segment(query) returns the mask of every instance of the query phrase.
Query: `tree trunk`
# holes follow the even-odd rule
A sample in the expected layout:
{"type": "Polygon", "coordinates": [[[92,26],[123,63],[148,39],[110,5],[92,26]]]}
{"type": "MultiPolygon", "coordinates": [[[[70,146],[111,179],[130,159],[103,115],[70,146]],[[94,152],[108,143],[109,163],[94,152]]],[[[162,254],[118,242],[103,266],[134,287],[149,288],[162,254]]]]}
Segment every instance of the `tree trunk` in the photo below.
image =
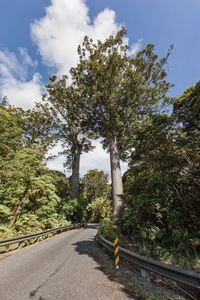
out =
{"type": "Polygon", "coordinates": [[[122,206],[122,199],[121,197],[123,193],[123,189],[121,172],[120,163],[120,155],[117,146],[117,142],[116,135],[114,134],[110,137],[109,141],[110,161],[111,167],[112,187],[113,207],[113,213],[116,215],[118,215],[122,206]]]}
{"type": "Polygon", "coordinates": [[[78,198],[79,192],[79,173],[80,163],[80,159],[81,151],[78,149],[76,153],[75,153],[73,158],[72,173],[71,190],[71,195],[72,199],[78,198]]]}

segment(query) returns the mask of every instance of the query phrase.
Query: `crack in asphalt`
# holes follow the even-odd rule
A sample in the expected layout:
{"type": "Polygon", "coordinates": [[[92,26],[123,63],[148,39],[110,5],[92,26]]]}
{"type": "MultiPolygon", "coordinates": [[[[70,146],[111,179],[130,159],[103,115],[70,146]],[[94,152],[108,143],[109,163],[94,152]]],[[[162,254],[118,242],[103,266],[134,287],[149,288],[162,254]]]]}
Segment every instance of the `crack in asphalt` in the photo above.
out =
{"type": "MultiPolygon", "coordinates": [[[[59,273],[58,272],[62,267],[65,264],[59,264],[61,265],[57,267],[54,272],[49,275],[47,279],[34,290],[31,293],[30,291],[29,297],[31,298],[35,297],[38,292],[51,278],[57,274],[55,273],[59,273]]],[[[40,295],[39,300],[48,300],[46,299],[41,296],[40,295]]]]}

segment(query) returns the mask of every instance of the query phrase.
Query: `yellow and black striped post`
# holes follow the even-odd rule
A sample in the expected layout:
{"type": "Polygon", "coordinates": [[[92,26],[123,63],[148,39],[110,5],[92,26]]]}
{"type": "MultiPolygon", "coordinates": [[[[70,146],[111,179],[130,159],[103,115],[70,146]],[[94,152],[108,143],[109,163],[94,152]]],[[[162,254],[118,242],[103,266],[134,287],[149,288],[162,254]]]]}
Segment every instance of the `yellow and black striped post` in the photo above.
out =
{"type": "Polygon", "coordinates": [[[115,266],[117,270],[119,267],[119,249],[118,240],[119,242],[118,237],[116,237],[114,241],[114,252],[115,266]]]}

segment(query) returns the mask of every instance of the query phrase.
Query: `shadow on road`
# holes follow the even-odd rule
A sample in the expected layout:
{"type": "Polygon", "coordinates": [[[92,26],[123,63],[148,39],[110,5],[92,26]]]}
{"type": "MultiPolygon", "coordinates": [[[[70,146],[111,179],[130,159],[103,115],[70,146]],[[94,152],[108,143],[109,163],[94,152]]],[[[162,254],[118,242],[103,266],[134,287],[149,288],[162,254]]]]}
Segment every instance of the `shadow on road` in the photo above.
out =
{"type": "MultiPolygon", "coordinates": [[[[93,235],[90,239],[79,241],[71,245],[75,246],[75,251],[80,255],[87,255],[93,259],[98,264],[96,268],[95,269],[99,270],[105,274],[107,275],[108,279],[112,281],[112,282],[116,282],[115,278],[111,276],[110,277],[104,266],[102,257],[99,252],[98,254],[97,248],[96,241],[95,243],[96,237],[96,230],[95,230],[93,235]]],[[[46,285],[47,282],[58,273],[63,266],[65,264],[61,264],[45,279],[39,286],[29,293],[29,299],[47,300],[47,298],[44,298],[40,295],[38,295],[41,288],[46,285]]],[[[99,225],[100,224],[88,224],[87,228],[89,229],[98,229],[99,225]]],[[[124,293],[126,293],[128,298],[133,299],[133,297],[127,291],[123,286],[122,288],[121,288],[124,293]]]]}
{"type": "MultiPolygon", "coordinates": [[[[75,251],[76,251],[81,255],[87,255],[93,259],[94,261],[98,263],[98,267],[94,268],[97,269],[104,273],[107,277],[107,278],[113,282],[116,282],[115,278],[111,276],[109,276],[108,272],[107,272],[105,267],[104,267],[101,255],[97,252],[96,237],[96,235],[93,236],[93,237],[88,240],[80,241],[73,244],[75,247],[75,251]]],[[[127,294],[127,296],[131,299],[133,299],[133,296],[127,291],[125,287],[121,287],[122,291],[127,294]]],[[[97,224],[90,224],[89,223],[88,228],[91,228],[98,229],[99,225],[97,224]]]]}

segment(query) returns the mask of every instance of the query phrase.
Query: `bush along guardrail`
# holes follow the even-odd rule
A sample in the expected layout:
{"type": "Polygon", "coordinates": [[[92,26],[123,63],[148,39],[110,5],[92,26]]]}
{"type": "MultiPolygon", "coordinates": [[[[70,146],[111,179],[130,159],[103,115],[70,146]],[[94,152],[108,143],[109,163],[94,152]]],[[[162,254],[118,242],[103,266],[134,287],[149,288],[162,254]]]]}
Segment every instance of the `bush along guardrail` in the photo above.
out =
{"type": "Polygon", "coordinates": [[[0,251],[3,252],[9,251],[9,246],[13,244],[17,244],[19,245],[15,248],[17,249],[25,242],[32,240],[34,240],[34,242],[37,242],[39,238],[39,237],[44,236],[48,237],[49,234],[55,234],[72,229],[81,228],[79,227],[84,227],[85,225],[84,223],[80,223],[78,224],[74,224],[66,226],[58,227],[59,228],[50,229],[43,231],[31,234],[29,234],[17,237],[10,238],[8,239],[0,240],[0,251]],[[2,246],[3,248],[3,249],[1,248],[2,246]]]}
{"type": "MultiPolygon", "coordinates": [[[[192,287],[200,291],[200,273],[179,268],[150,259],[132,252],[121,247],[119,247],[119,255],[125,259],[145,270],[156,273],[160,275],[176,281],[190,287],[192,287]]],[[[97,232],[97,237],[99,242],[106,248],[112,252],[114,251],[114,243],[109,242],[109,241],[104,238],[98,233],[97,232]]]]}

